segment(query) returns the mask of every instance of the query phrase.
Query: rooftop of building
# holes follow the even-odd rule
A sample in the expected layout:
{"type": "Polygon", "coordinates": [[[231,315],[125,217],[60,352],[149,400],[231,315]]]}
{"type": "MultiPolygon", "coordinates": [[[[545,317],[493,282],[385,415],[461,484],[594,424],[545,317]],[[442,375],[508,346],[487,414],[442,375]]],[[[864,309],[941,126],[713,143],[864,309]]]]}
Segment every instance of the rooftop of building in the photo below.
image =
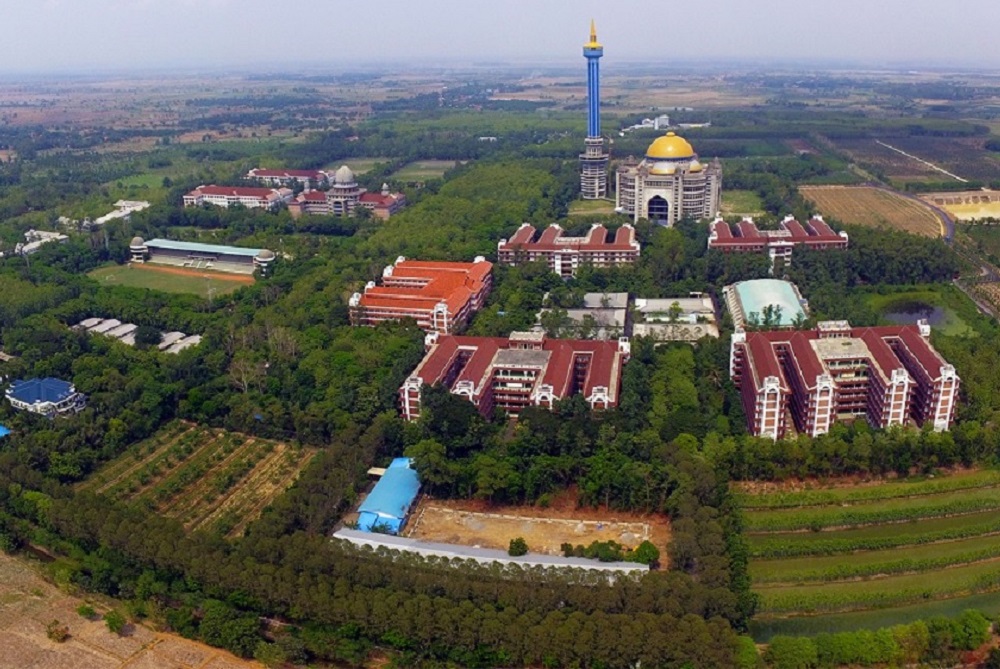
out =
{"type": "Polygon", "coordinates": [[[222,255],[231,255],[251,257],[257,257],[264,249],[258,249],[221,245],[207,244],[196,242],[189,242],[157,238],[145,242],[145,246],[148,248],[207,253],[222,255]]]}
{"type": "Polygon", "coordinates": [[[675,133],[671,131],[658,138],[651,143],[646,152],[646,158],[653,160],[675,160],[690,159],[696,157],[694,150],[689,142],[675,133]]]}
{"type": "Polygon", "coordinates": [[[807,317],[799,295],[795,287],[791,282],[775,279],[756,279],[736,283],[732,286],[738,297],[744,318],[752,321],[752,314],[757,314],[758,319],[763,319],[764,309],[769,306],[780,308],[780,317],[772,325],[779,327],[791,325],[807,317]]]}
{"type": "Polygon", "coordinates": [[[420,486],[418,474],[412,467],[412,460],[408,458],[395,458],[371,491],[359,507],[359,515],[358,528],[364,531],[371,531],[374,526],[383,524],[393,531],[397,531],[418,494],[420,486]]]}
{"type": "Polygon", "coordinates": [[[470,263],[422,261],[407,260],[401,257],[383,271],[383,286],[369,285],[359,299],[359,307],[413,310],[430,310],[443,301],[453,314],[464,306],[472,296],[482,290],[492,271],[492,264],[481,257],[470,263]],[[398,285],[404,283],[411,285],[398,285]]]}
{"type": "Polygon", "coordinates": [[[427,354],[412,374],[430,385],[442,381],[459,352],[465,358],[463,367],[451,383],[468,382],[477,390],[482,388],[494,366],[512,367],[521,362],[526,367],[535,367],[543,361],[540,353],[546,354],[544,370],[534,383],[551,385],[556,396],[565,397],[574,378],[573,367],[578,355],[590,356],[590,367],[581,391],[586,397],[598,386],[607,387],[613,399],[617,393],[620,368],[620,347],[618,341],[609,341],[547,338],[543,333],[531,333],[538,340],[536,349],[510,351],[515,354],[528,353],[523,359],[506,351],[520,343],[516,337],[475,337],[447,335],[437,337],[427,354]]]}
{"type": "Polygon", "coordinates": [[[248,176],[255,177],[299,178],[312,179],[325,176],[325,172],[318,170],[280,169],[256,168],[249,171],[248,176]]]}
{"type": "Polygon", "coordinates": [[[565,230],[557,224],[553,224],[541,231],[528,223],[524,223],[509,239],[501,240],[499,247],[503,249],[524,249],[534,251],[572,251],[579,250],[594,251],[617,250],[638,250],[638,245],[635,239],[635,229],[630,225],[626,224],[617,229],[612,236],[605,226],[595,223],[584,236],[565,236],[565,230]]]}
{"type": "Polygon", "coordinates": [[[267,198],[278,195],[284,192],[291,192],[286,189],[277,189],[265,187],[242,187],[207,185],[202,185],[187,194],[190,196],[205,195],[227,196],[234,197],[250,197],[267,198]]]}
{"type": "Polygon", "coordinates": [[[57,403],[67,400],[75,394],[74,384],[51,377],[33,379],[13,381],[5,393],[15,400],[28,404],[43,403],[57,403]]]}
{"type": "Polygon", "coordinates": [[[757,243],[763,246],[775,243],[786,242],[791,244],[804,243],[833,242],[840,244],[847,244],[847,233],[837,233],[818,215],[814,215],[804,225],[789,215],[783,219],[776,230],[761,230],[751,217],[745,217],[737,223],[731,225],[720,217],[715,219],[710,225],[711,233],[708,246],[745,245],[749,243],[757,243]]]}

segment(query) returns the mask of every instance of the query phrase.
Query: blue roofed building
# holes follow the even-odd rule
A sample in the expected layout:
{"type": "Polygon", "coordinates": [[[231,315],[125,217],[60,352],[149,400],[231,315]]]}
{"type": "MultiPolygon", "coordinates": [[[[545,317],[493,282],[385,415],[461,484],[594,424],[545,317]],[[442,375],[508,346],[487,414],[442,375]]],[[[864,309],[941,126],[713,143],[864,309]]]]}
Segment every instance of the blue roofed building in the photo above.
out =
{"type": "Polygon", "coordinates": [[[16,410],[24,410],[50,417],[60,414],[75,413],[83,409],[86,404],[86,397],[82,393],[78,393],[72,383],[49,377],[40,379],[17,380],[12,382],[5,393],[6,399],[16,410]]]}
{"type": "Polygon", "coordinates": [[[395,458],[359,508],[359,516],[356,529],[366,532],[378,531],[395,535],[399,533],[419,492],[420,485],[417,473],[412,467],[412,460],[408,458],[395,458]]]}
{"type": "Polygon", "coordinates": [[[1,438],[5,437],[11,433],[11,430],[5,426],[4,425],[0,425],[0,438],[1,438]]]}
{"type": "Polygon", "coordinates": [[[793,328],[808,317],[808,302],[801,295],[796,285],[788,281],[773,279],[757,279],[738,282],[725,287],[723,291],[726,304],[732,317],[735,328],[745,330],[747,326],[774,329],[793,328]]]}
{"type": "Polygon", "coordinates": [[[164,264],[193,269],[204,269],[241,274],[252,274],[256,271],[266,274],[268,269],[275,259],[275,253],[268,249],[250,248],[162,239],[158,238],[147,241],[140,237],[134,237],[130,243],[130,262],[140,264],[146,262],[164,264]]]}

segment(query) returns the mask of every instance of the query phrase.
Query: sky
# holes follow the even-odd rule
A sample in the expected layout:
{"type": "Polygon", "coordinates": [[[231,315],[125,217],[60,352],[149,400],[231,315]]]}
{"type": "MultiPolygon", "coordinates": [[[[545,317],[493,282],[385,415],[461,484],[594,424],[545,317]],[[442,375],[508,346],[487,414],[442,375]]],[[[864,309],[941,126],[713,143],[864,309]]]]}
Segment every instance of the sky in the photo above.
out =
{"type": "Polygon", "coordinates": [[[261,65],[274,71],[301,64],[340,69],[371,63],[453,64],[509,61],[544,65],[578,58],[592,18],[596,19],[599,38],[605,45],[605,64],[645,61],[655,64],[706,61],[789,61],[795,63],[839,62],[875,65],[967,66],[1000,69],[1000,41],[996,37],[1000,13],[1000,0],[755,0],[409,0],[308,0],[0,0],[5,30],[0,45],[0,72],[54,73],[157,68],[212,69],[261,65]]]}

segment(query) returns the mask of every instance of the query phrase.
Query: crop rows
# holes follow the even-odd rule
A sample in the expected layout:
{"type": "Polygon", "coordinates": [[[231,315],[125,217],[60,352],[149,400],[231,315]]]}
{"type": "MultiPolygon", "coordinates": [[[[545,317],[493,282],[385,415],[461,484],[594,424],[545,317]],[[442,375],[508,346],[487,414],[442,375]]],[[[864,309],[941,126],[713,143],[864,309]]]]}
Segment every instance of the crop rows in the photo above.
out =
{"type": "Polygon", "coordinates": [[[1000,509],[1000,488],[982,488],[969,491],[956,491],[910,499],[891,499],[843,507],[821,507],[802,509],[784,509],[747,512],[746,517],[746,528],[748,532],[767,532],[854,526],[891,523],[937,517],[972,513],[985,510],[1000,509]]]}
{"type": "Polygon", "coordinates": [[[849,556],[840,555],[819,557],[813,556],[795,559],[762,560],[752,562],[750,568],[751,577],[756,584],[823,582],[938,570],[949,567],[1000,558],[1000,536],[993,535],[958,541],[929,544],[877,551],[867,551],[854,553],[849,556]]]}
{"type": "Polygon", "coordinates": [[[766,614],[826,612],[893,607],[926,600],[941,599],[960,594],[974,594],[1000,589],[1000,562],[992,561],[936,571],[933,579],[924,573],[895,576],[882,579],[790,586],[762,586],[757,589],[760,599],[760,610],[766,614]]]}
{"type": "Polygon", "coordinates": [[[792,508],[835,505],[913,497],[993,486],[1000,486],[1000,470],[985,470],[966,474],[961,474],[935,479],[930,479],[917,482],[896,481],[863,486],[757,494],[737,494],[738,499],[745,509],[769,509],[792,508]]]}
{"type": "Polygon", "coordinates": [[[181,435],[194,429],[192,425],[179,421],[173,421],[165,426],[161,431],[149,438],[129,448],[127,452],[120,456],[90,479],[80,485],[81,489],[93,489],[101,493],[111,486],[132,474],[153,456],[168,449],[181,435]]]}

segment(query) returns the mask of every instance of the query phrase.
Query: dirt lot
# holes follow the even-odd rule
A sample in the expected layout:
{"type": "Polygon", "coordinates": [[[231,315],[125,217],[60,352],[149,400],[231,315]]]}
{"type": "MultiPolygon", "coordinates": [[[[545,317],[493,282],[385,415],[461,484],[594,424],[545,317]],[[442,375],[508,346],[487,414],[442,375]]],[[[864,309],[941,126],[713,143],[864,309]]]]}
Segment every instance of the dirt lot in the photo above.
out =
{"type": "Polygon", "coordinates": [[[423,497],[413,512],[404,534],[412,538],[486,548],[507,549],[512,538],[523,537],[532,552],[556,555],[562,555],[561,543],[589,545],[593,541],[614,540],[628,547],[634,547],[644,540],[650,540],[664,553],[670,538],[669,520],[664,516],[636,514],[555,504],[550,508],[528,507],[491,507],[480,500],[437,500],[423,497]]]}
{"type": "Polygon", "coordinates": [[[90,621],[79,616],[75,610],[84,601],[65,594],[41,578],[32,565],[0,553],[0,669],[156,669],[260,669],[262,665],[242,660],[226,652],[169,634],[155,632],[137,625],[129,635],[120,637],[108,631],[102,620],[90,621]],[[46,627],[54,619],[69,627],[70,637],[63,644],[48,640],[46,627]]]}

